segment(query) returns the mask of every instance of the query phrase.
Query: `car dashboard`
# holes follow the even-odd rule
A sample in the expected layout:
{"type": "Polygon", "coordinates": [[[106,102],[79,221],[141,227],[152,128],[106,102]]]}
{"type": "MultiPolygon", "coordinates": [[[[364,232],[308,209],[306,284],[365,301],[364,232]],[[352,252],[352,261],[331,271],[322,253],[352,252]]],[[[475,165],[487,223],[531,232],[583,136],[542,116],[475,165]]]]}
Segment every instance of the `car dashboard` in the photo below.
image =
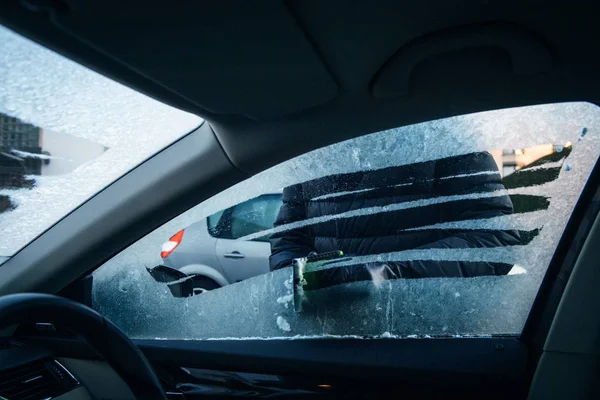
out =
{"type": "Polygon", "coordinates": [[[69,370],[48,351],[27,347],[19,342],[9,341],[0,350],[0,398],[9,399],[51,399],[55,398],[68,399],[80,399],[89,398],[87,391],[69,370]]]}
{"type": "MultiPolygon", "coordinates": [[[[0,399],[15,400],[47,400],[51,399],[72,400],[105,398],[120,399],[134,398],[125,383],[104,361],[93,358],[92,354],[86,354],[83,359],[57,356],[57,352],[43,348],[29,340],[10,340],[5,342],[0,350],[0,399]]],[[[169,399],[190,399],[219,397],[220,398],[281,398],[309,398],[326,396],[352,398],[351,393],[340,389],[345,386],[314,378],[247,372],[223,371],[162,364],[154,366],[169,399]]]]}
{"type": "MultiPolygon", "coordinates": [[[[242,398],[323,398],[363,399],[392,397],[401,387],[402,397],[420,399],[458,396],[462,399],[526,398],[528,382],[523,376],[524,361],[521,343],[515,338],[490,338],[486,339],[374,340],[344,339],[228,341],[133,340],[153,366],[168,399],[242,398]]],[[[0,331],[0,399],[18,400],[133,399],[133,395],[124,381],[87,343],[70,331],[41,323],[22,325],[9,331],[0,331]]]]}
{"type": "MultiPolygon", "coordinates": [[[[5,343],[0,352],[0,399],[17,400],[55,399],[68,400],[103,398],[134,398],[125,384],[104,361],[87,358],[81,359],[58,357],[51,351],[27,344],[20,341],[12,340],[5,343]]],[[[307,398],[331,394],[332,385],[270,374],[224,371],[162,365],[156,368],[168,399],[187,399],[219,397],[224,398],[254,397],[259,398],[298,397],[307,398]]]]}

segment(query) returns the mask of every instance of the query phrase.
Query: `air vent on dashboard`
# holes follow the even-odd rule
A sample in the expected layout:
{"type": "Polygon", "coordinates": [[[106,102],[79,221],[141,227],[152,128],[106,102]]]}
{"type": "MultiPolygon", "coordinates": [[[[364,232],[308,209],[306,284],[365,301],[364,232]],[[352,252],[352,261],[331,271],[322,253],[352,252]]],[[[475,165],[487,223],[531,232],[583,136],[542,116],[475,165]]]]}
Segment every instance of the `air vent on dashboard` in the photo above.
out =
{"type": "Polygon", "coordinates": [[[4,398],[12,400],[39,400],[51,398],[65,393],[78,385],[77,381],[59,362],[50,360],[31,363],[8,370],[3,371],[0,375],[0,398],[4,398]]]}

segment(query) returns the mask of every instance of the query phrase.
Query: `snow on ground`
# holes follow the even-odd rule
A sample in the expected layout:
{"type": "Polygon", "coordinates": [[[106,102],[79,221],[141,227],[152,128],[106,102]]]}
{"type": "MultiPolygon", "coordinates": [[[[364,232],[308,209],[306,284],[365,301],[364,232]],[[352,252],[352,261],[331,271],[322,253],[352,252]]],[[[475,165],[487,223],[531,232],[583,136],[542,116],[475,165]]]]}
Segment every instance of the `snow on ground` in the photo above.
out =
{"type": "Polygon", "coordinates": [[[31,190],[26,189],[16,190],[1,189],[0,194],[8,195],[17,205],[15,210],[0,214],[0,225],[2,232],[0,243],[0,255],[10,256],[46,229],[100,190],[155,153],[196,128],[203,121],[198,117],[163,104],[100,75],[17,35],[4,27],[0,28],[0,112],[49,130],[87,139],[105,146],[109,149],[101,156],[64,175],[36,177],[37,186],[31,190]]]}

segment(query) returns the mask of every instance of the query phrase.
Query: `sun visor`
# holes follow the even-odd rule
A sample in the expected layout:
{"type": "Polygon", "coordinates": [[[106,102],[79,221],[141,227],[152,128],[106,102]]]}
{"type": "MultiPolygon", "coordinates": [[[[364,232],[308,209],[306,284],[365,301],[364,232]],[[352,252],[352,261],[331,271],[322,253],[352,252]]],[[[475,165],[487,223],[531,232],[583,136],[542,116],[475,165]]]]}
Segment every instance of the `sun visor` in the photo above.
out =
{"type": "MultiPolygon", "coordinates": [[[[291,114],[326,103],[336,96],[338,89],[336,83],[284,4],[280,1],[242,2],[221,1],[215,2],[178,2],[156,7],[152,4],[140,6],[140,2],[124,1],[98,1],[68,0],[64,9],[52,10],[52,20],[59,28],[147,78],[192,104],[198,106],[199,114],[204,110],[213,114],[242,116],[255,120],[268,120],[291,114]]],[[[146,93],[153,95],[151,87],[146,93]]]]}
{"type": "MultiPolygon", "coordinates": [[[[546,72],[552,68],[552,58],[549,50],[543,42],[530,32],[514,24],[501,22],[482,25],[466,26],[434,32],[415,39],[400,48],[379,70],[372,82],[372,95],[378,99],[383,99],[408,96],[415,77],[415,72],[429,61],[437,58],[447,60],[459,61],[462,65],[470,63],[469,58],[459,59],[473,50],[477,51],[475,60],[481,60],[491,55],[489,64],[483,68],[477,66],[469,71],[472,82],[476,82],[478,77],[487,73],[491,70],[498,76],[500,65],[495,65],[499,53],[508,57],[511,73],[518,75],[532,75],[546,72]]],[[[434,85],[436,77],[430,77],[428,86],[434,85]]],[[[445,65],[450,69],[457,65],[445,65]]]]}

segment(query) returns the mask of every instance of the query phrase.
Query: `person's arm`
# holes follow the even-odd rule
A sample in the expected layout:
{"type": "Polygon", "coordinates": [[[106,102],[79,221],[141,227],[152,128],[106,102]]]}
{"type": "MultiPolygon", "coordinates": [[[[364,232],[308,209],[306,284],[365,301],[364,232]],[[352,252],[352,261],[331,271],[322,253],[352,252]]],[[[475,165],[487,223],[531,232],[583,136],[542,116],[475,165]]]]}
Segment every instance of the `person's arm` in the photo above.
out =
{"type": "MultiPolygon", "coordinates": [[[[385,263],[390,269],[386,272],[394,276],[386,274],[386,278],[416,278],[439,277],[468,277],[498,275],[506,275],[514,265],[507,262],[471,261],[425,260],[412,260],[410,261],[385,263]]],[[[415,250],[458,249],[496,247],[501,247],[519,244],[518,233],[516,237],[511,231],[500,231],[496,233],[490,232],[472,231],[470,232],[459,232],[438,241],[422,246],[415,250]]]]}
{"type": "MultiPolygon", "coordinates": [[[[436,196],[446,196],[472,194],[498,194],[493,197],[485,197],[441,203],[438,209],[440,222],[476,220],[513,214],[513,206],[509,196],[501,193],[505,189],[499,173],[492,173],[498,171],[493,157],[487,152],[464,155],[458,159],[440,160],[436,168],[437,181],[436,196]],[[446,177],[471,175],[466,177],[449,179],[446,177]]],[[[460,277],[490,275],[505,275],[513,266],[508,263],[477,261],[440,261],[416,260],[414,261],[389,263],[392,272],[400,277],[412,278],[429,277],[460,277]]],[[[463,230],[451,231],[448,237],[420,246],[417,250],[434,249],[496,248],[522,244],[518,231],[512,230],[463,230]]]]}
{"type": "MultiPolygon", "coordinates": [[[[308,228],[304,227],[275,233],[270,237],[271,249],[271,254],[269,258],[270,267],[271,271],[290,266],[294,258],[306,257],[310,252],[314,251],[313,246],[313,241],[309,235],[308,228]]],[[[283,202],[274,225],[275,227],[294,222],[302,221],[306,219],[305,207],[301,185],[293,185],[284,189],[282,197],[283,202]]]]}

